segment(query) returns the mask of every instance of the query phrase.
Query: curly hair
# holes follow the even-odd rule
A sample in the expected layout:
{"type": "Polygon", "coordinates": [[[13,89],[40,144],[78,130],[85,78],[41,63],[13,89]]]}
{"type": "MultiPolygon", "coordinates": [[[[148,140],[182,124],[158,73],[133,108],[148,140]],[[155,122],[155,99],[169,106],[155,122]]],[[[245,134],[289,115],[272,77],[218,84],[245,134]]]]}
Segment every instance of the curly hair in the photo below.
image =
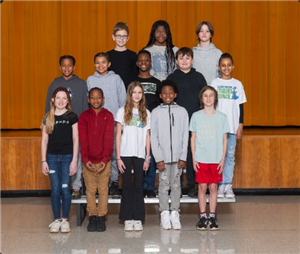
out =
{"type": "Polygon", "coordinates": [[[136,81],[134,81],[130,83],[127,89],[126,99],[126,103],[124,109],[124,122],[127,124],[129,124],[132,119],[133,115],[132,110],[133,112],[134,105],[132,99],[133,89],[134,91],[135,87],[140,87],[142,90],[142,97],[139,103],[138,109],[139,115],[140,120],[142,121],[144,126],[148,125],[147,124],[147,116],[148,116],[146,108],[146,101],[144,93],[144,90],[140,82],[136,81]]]}

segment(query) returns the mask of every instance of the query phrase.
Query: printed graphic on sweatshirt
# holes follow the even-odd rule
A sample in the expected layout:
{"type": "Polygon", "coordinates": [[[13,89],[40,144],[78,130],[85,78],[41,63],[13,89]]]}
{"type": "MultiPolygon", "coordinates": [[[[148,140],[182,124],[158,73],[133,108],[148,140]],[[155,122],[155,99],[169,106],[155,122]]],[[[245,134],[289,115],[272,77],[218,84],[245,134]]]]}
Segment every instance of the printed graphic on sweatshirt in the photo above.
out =
{"type": "Polygon", "coordinates": [[[217,135],[216,130],[216,128],[214,124],[200,124],[200,128],[199,132],[200,140],[209,140],[213,141],[215,140],[217,135]]]}
{"type": "Polygon", "coordinates": [[[146,126],[144,126],[142,121],[140,119],[138,114],[133,113],[132,119],[131,120],[129,124],[127,125],[130,126],[135,126],[139,128],[143,128],[146,126]]]}
{"type": "Polygon", "coordinates": [[[71,101],[73,97],[73,93],[71,88],[69,86],[67,89],[69,93],[70,97],[71,101]]]}
{"type": "Polygon", "coordinates": [[[155,72],[162,73],[166,73],[167,71],[167,61],[165,55],[161,55],[160,53],[156,54],[154,54],[156,53],[152,54],[152,59],[153,67],[155,68],[153,68],[155,72]]]}
{"type": "Polygon", "coordinates": [[[240,97],[238,96],[237,95],[237,88],[232,86],[218,86],[218,98],[221,99],[225,99],[236,100],[240,97]]]}
{"type": "Polygon", "coordinates": [[[141,83],[143,87],[145,95],[146,94],[156,94],[157,89],[157,85],[154,83],[148,82],[145,82],[141,83]]]}

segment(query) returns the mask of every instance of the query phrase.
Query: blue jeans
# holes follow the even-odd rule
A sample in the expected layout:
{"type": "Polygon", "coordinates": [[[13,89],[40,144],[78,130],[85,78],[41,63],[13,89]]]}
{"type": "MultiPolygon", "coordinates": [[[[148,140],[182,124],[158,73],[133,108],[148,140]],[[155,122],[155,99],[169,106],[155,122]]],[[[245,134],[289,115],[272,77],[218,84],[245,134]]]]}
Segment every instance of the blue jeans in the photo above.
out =
{"type": "Polygon", "coordinates": [[[154,190],[155,185],[156,173],[156,163],[153,156],[152,151],[151,154],[151,159],[148,171],[146,173],[145,171],[144,180],[143,188],[147,190],[154,190]]]}
{"type": "Polygon", "coordinates": [[[69,167],[73,157],[73,154],[61,155],[47,154],[47,161],[49,168],[49,175],[51,183],[51,198],[52,208],[55,220],[61,218],[60,214],[61,200],[62,195],[62,218],[69,218],[69,215],[71,203],[70,182],[69,167]]]}
{"type": "Polygon", "coordinates": [[[236,135],[234,134],[230,134],[229,132],[227,140],[227,150],[226,154],[224,167],[223,174],[223,181],[218,184],[232,184],[233,175],[234,171],[235,161],[235,157],[236,139],[236,135]]]}

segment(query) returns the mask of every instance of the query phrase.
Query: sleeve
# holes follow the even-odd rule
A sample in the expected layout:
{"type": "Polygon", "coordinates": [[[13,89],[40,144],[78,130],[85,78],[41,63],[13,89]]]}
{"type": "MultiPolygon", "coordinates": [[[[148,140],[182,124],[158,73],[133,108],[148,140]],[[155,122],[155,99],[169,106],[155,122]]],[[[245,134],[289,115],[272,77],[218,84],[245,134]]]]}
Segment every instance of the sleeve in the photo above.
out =
{"type": "Polygon", "coordinates": [[[115,121],[121,123],[119,124],[124,125],[124,107],[121,108],[120,107],[116,115],[115,120],[115,121]]]}
{"type": "Polygon", "coordinates": [[[222,113],[223,115],[223,132],[224,134],[229,132],[230,131],[228,121],[228,119],[226,115],[222,113]]]}
{"type": "Polygon", "coordinates": [[[146,125],[147,130],[151,129],[151,114],[149,110],[147,110],[147,127],[146,125]]]}
{"type": "Polygon", "coordinates": [[[45,112],[46,113],[50,111],[50,102],[53,92],[54,92],[52,82],[48,88],[47,95],[46,99],[45,112]]]}
{"type": "Polygon", "coordinates": [[[125,86],[121,78],[119,77],[121,76],[117,76],[117,82],[118,98],[119,108],[124,106],[126,102],[126,93],[125,86]]]}
{"type": "Polygon", "coordinates": [[[151,137],[150,135],[151,141],[151,146],[152,152],[156,162],[160,162],[164,160],[163,155],[163,150],[160,145],[159,138],[159,137],[158,118],[156,113],[157,111],[158,110],[153,110],[151,114],[151,137]]]}
{"type": "Polygon", "coordinates": [[[85,118],[85,114],[81,114],[78,121],[79,140],[80,144],[80,148],[81,158],[83,162],[83,163],[87,163],[89,160],[88,156],[89,152],[88,147],[88,123],[85,118]]]}
{"type": "Polygon", "coordinates": [[[102,161],[105,163],[107,163],[110,159],[111,161],[111,156],[113,152],[114,131],[114,120],[113,115],[109,112],[105,118],[106,123],[105,127],[105,131],[103,143],[104,150],[103,151],[103,157],[102,161]]]}
{"type": "Polygon", "coordinates": [[[244,88],[242,83],[240,82],[239,96],[240,96],[239,104],[243,104],[243,103],[247,102],[247,101],[244,88]]]}
{"type": "Polygon", "coordinates": [[[139,70],[136,64],[137,60],[137,55],[134,51],[132,54],[133,70],[131,71],[133,71],[132,75],[133,79],[132,81],[134,81],[134,79],[138,76],[139,72],[139,70]]]}
{"type": "Polygon", "coordinates": [[[84,84],[82,87],[82,112],[83,112],[89,109],[88,97],[88,93],[87,84],[85,81],[84,84]]]}
{"type": "Polygon", "coordinates": [[[239,104],[240,114],[239,119],[239,123],[242,123],[243,125],[244,121],[244,108],[243,104],[239,104]]]}
{"type": "Polygon", "coordinates": [[[181,151],[182,151],[180,156],[180,160],[185,161],[187,161],[187,152],[188,148],[189,130],[188,132],[189,124],[189,117],[187,112],[183,107],[183,113],[182,122],[182,126],[181,128],[183,132],[182,135],[182,147],[181,151]]]}
{"type": "Polygon", "coordinates": [[[195,113],[194,113],[191,118],[190,123],[189,130],[192,132],[196,132],[196,128],[195,124],[196,126],[195,119],[195,113]]]}
{"type": "Polygon", "coordinates": [[[71,125],[73,125],[77,123],[78,123],[78,115],[77,117],[76,113],[72,112],[71,113],[70,119],[71,125]]]}
{"type": "Polygon", "coordinates": [[[87,88],[88,92],[92,87],[91,86],[91,80],[89,76],[86,83],[87,83],[87,88]]]}

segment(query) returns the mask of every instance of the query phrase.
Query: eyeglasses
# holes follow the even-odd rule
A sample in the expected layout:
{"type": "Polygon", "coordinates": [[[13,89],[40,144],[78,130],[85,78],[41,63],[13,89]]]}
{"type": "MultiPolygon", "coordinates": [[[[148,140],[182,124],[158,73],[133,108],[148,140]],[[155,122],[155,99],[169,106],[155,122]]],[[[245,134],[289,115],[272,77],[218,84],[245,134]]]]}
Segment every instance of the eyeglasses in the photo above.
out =
{"type": "Polygon", "coordinates": [[[155,34],[159,35],[162,34],[166,34],[166,31],[161,31],[157,30],[156,29],[155,34]]]}
{"type": "Polygon", "coordinates": [[[114,34],[115,38],[120,39],[127,39],[128,37],[128,35],[115,35],[114,34]]]}

